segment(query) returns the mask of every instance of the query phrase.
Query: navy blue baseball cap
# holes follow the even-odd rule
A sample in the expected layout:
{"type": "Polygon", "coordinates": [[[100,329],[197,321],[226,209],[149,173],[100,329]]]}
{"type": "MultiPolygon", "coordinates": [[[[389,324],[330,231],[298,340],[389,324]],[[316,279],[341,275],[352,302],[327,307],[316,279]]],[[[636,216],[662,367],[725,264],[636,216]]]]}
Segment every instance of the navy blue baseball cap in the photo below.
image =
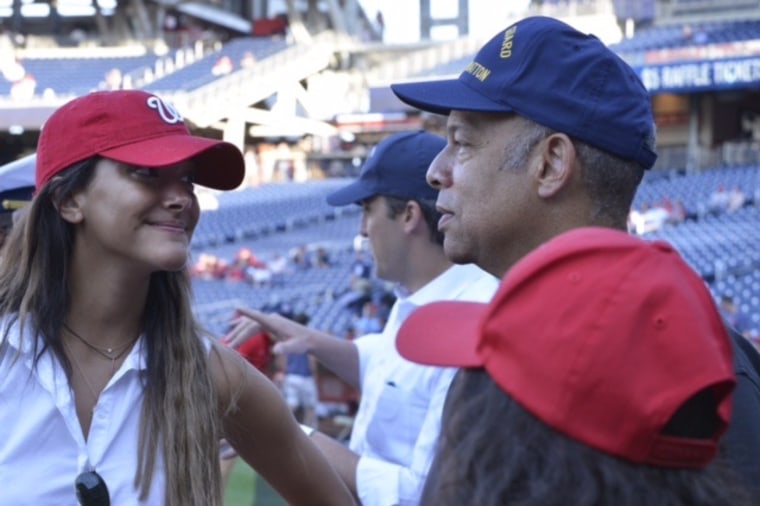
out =
{"type": "Polygon", "coordinates": [[[395,84],[390,87],[401,100],[418,109],[446,115],[452,110],[494,113],[514,113],[625,159],[634,160],[646,169],[653,167],[657,157],[651,145],[654,138],[654,121],[648,92],[632,68],[594,36],[585,34],[554,18],[535,16],[517,22],[499,33],[483,46],[457,79],[395,84]]]}
{"type": "Polygon", "coordinates": [[[327,202],[333,206],[344,206],[350,204],[358,204],[367,199],[379,195],[408,199],[436,199],[439,192],[427,184],[426,173],[433,160],[447,143],[442,137],[423,131],[419,132],[395,134],[384,139],[373,148],[363,166],[359,177],[352,183],[328,195],[327,202]]]}

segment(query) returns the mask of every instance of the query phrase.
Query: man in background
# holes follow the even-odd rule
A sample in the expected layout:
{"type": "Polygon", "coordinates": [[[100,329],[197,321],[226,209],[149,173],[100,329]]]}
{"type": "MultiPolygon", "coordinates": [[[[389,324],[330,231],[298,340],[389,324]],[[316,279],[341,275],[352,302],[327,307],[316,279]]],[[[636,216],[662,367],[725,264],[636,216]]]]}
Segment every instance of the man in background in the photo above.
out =
{"type": "Polygon", "coordinates": [[[419,306],[438,300],[460,300],[489,301],[496,289],[497,280],[473,265],[452,265],[444,253],[441,234],[436,230],[440,215],[435,208],[437,191],[427,185],[425,175],[431,161],[445,145],[443,138],[424,132],[395,134],[380,142],[371,152],[356,181],[328,196],[328,203],[337,206],[357,204],[363,207],[360,233],[369,240],[377,278],[396,283],[396,299],[382,332],[363,336],[350,341],[299,325],[280,316],[243,308],[238,310],[249,318],[240,321],[229,337],[234,346],[262,328],[277,341],[274,351],[282,353],[310,353],[349,384],[361,388],[361,398],[348,447],[319,432],[311,434],[312,441],[320,447],[349,487],[365,506],[417,505],[432,458],[444,401],[455,369],[416,365],[400,357],[395,347],[396,333],[402,322],[419,306]]]}

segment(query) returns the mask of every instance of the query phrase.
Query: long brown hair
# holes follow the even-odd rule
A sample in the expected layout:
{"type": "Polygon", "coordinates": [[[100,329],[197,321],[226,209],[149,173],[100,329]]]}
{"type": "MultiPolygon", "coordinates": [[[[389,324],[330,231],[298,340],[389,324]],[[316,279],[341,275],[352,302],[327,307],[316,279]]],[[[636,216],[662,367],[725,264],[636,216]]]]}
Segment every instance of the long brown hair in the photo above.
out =
{"type": "MultiPolygon", "coordinates": [[[[451,506],[465,504],[484,506],[602,505],[633,506],[648,504],[695,506],[749,506],[752,502],[723,454],[704,469],[674,469],[633,463],[604,453],[560,433],[523,408],[498,386],[484,368],[460,369],[451,385],[444,408],[441,430],[435,457],[425,484],[420,505],[426,506],[451,506]]],[[[691,425],[681,424],[678,430],[693,431],[694,418],[690,416],[691,425]]]]}
{"type": "MultiPolygon", "coordinates": [[[[208,366],[208,353],[201,338],[202,332],[192,314],[190,281],[186,271],[152,273],[142,318],[141,329],[145,337],[146,369],[138,451],[138,467],[135,471],[135,484],[143,499],[147,497],[155,468],[158,448],[162,449],[166,479],[165,504],[169,506],[221,506],[221,485],[218,455],[219,428],[216,393],[208,366]]],[[[71,304],[68,280],[75,230],[74,226],[62,219],[55,206],[56,202],[87,186],[91,180],[98,158],[94,157],[71,167],[55,177],[36,195],[22,218],[14,227],[3,249],[0,261],[0,317],[7,323],[0,337],[0,344],[6,340],[11,326],[16,322],[24,322],[18,327],[31,330],[31,335],[21,335],[21,339],[31,340],[35,366],[47,349],[54,354],[70,378],[71,365],[64,351],[60,331],[71,304]]]]}

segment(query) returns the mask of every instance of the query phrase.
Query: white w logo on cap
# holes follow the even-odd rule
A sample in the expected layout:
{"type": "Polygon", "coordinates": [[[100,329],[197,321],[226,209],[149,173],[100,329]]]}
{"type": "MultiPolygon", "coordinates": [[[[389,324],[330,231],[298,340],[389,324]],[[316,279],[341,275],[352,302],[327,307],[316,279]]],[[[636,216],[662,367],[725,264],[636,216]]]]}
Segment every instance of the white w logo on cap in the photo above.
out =
{"type": "Polygon", "coordinates": [[[151,108],[156,110],[163,121],[169,124],[174,124],[183,122],[183,118],[179,112],[170,104],[155,96],[153,96],[147,99],[147,105],[151,108]]]}

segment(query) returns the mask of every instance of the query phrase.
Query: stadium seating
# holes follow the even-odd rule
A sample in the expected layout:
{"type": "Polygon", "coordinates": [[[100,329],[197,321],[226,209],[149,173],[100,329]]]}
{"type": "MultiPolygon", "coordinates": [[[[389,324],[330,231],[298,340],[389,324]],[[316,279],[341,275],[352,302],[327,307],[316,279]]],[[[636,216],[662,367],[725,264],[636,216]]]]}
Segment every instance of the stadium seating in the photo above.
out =
{"type": "Polygon", "coordinates": [[[186,91],[196,89],[217,79],[221,76],[241,69],[245,58],[249,52],[253,59],[251,63],[265,59],[288,47],[288,43],[284,39],[278,38],[266,38],[240,37],[232,40],[223,45],[220,50],[209,54],[185,67],[152,82],[144,87],[145,91],[158,92],[169,92],[186,91]],[[215,72],[214,67],[216,63],[225,58],[229,61],[230,67],[222,72],[215,72]]]}
{"type": "Polygon", "coordinates": [[[740,310],[749,316],[754,326],[751,334],[760,337],[760,167],[737,167],[711,170],[696,174],[686,175],[652,173],[642,185],[636,197],[634,207],[644,202],[657,202],[668,196],[673,199],[681,198],[695,209],[701,210],[692,219],[680,224],[667,226],[657,231],[642,235],[649,240],[665,240],[674,246],[684,258],[705,280],[716,299],[725,294],[732,295],[740,310]],[[709,195],[719,185],[741,187],[749,197],[745,206],[733,212],[716,214],[704,212],[704,205],[709,195]]]}
{"type": "MultiPolygon", "coordinates": [[[[105,89],[107,76],[112,70],[117,69],[124,75],[152,69],[159,57],[153,54],[147,54],[140,56],[108,57],[54,58],[25,58],[21,62],[27,74],[32,76],[36,82],[35,93],[40,96],[50,93],[60,96],[73,96],[80,95],[99,89],[105,89]]],[[[0,96],[11,94],[12,83],[0,77],[0,96]]]]}
{"type": "Polygon", "coordinates": [[[643,29],[631,37],[609,47],[619,53],[625,53],[692,46],[760,39],[760,20],[744,20],[740,21],[725,21],[657,26],[643,29]]]}
{"type": "Polygon", "coordinates": [[[310,315],[312,326],[343,335],[351,322],[352,315],[348,308],[336,303],[335,299],[349,290],[351,272],[350,265],[354,258],[353,242],[358,230],[360,208],[356,206],[333,208],[326,204],[325,195],[347,183],[343,178],[305,183],[282,183],[219,194],[219,210],[203,212],[192,244],[194,260],[202,254],[213,255],[230,263],[241,248],[249,248],[261,261],[268,262],[277,254],[287,255],[296,247],[305,246],[311,249],[322,247],[327,251],[331,262],[328,267],[290,270],[281,283],[274,283],[269,286],[255,286],[247,282],[193,278],[196,314],[205,327],[218,334],[224,333],[236,306],[243,305],[260,308],[271,307],[279,303],[287,303],[297,311],[303,311],[310,315]]]}
{"type": "Polygon", "coordinates": [[[645,183],[641,185],[632,206],[639,209],[645,204],[653,204],[667,198],[674,202],[680,199],[688,211],[701,216],[707,213],[707,206],[710,194],[720,187],[730,188],[739,187],[750,199],[755,200],[755,195],[760,189],[760,166],[743,166],[739,167],[725,167],[688,175],[673,171],[658,170],[647,173],[645,183]]]}
{"type": "MultiPolygon", "coordinates": [[[[292,270],[281,283],[270,286],[255,286],[245,282],[193,279],[196,312],[206,327],[219,335],[225,332],[235,308],[241,305],[266,308],[283,302],[310,315],[312,326],[341,335],[351,326],[353,314],[338,300],[349,291],[351,263],[354,257],[352,245],[358,229],[360,207],[330,208],[323,200],[327,193],[346,184],[345,178],[300,184],[288,183],[266,185],[259,188],[221,194],[219,210],[204,212],[193,245],[193,256],[207,253],[231,261],[242,247],[247,247],[260,259],[267,261],[277,254],[287,254],[299,246],[323,247],[330,253],[330,267],[292,270]],[[217,235],[224,237],[218,243],[207,239],[217,235]]],[[[743,312],[751,316],[756,335],[760,333],[760,199],[754,198],[733,213],[698,213],[684,223],[668,226],[642,236],[648,240],[661,239],[672,244],[705,280],[716,299],[723,294],[732,294],[743,312]]],[[[740,186],[748,195],[757,197],[760,189],[760,166],[720,168],[689,175],[674,171],[659,171],[648,173],[635,198],[635,204],[660,201],[664,198],[681,199],[697,210],[717,186],[740,186]]]]}
{"type": "Polygon", "coordinates": [[[307,223],[331,219],[346,210],[329,206],[325,201],[325,196],[333,190],[345,184],[345,179],[336,178],[299,184],[287,183],[275,183],[239,191],[219,194],[220,205],[218,211],[204,211],[193,240],[193,248],[215,247],[245,239],[253,239],[268,235],[274,231],[282,231],[302,227],[307,223]]]}

